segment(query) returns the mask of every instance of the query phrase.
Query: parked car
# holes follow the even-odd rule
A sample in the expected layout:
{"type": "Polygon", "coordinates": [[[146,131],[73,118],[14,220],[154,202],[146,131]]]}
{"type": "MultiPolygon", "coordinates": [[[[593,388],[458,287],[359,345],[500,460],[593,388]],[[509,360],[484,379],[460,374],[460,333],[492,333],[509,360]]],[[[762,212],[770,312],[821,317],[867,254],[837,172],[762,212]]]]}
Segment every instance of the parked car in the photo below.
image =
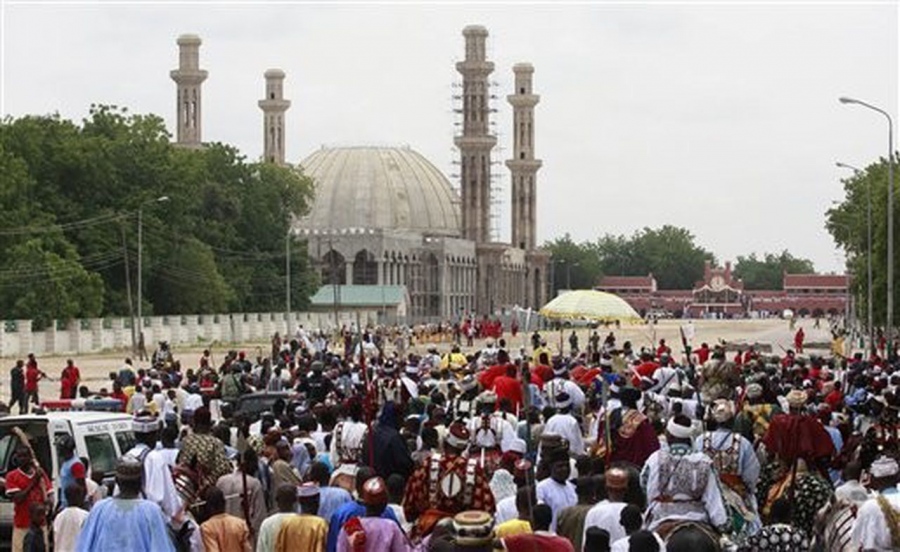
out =
{"type": "Polygon", "coordinates": [[[272,410],[274,403],[280,399],[284,401],[286,406],[290,405],[295,398],[297,398],[297,394],[291,391],[260,391],[241,395],[236,401],[228,402],[222,401],[220,408],[223,412],[228,412],[230,416],[239,417],[254,420],[258,418],[261,413],[272,410]]]}

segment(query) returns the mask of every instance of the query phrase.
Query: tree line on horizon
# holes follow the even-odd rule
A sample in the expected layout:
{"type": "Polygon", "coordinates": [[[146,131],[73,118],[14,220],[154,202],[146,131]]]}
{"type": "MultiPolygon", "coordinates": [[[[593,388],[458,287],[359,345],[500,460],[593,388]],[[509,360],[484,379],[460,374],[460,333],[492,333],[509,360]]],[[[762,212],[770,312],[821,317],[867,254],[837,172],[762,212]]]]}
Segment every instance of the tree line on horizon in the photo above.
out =
{"type": "MultiPolygon", "coordinates": [[[[716,256],[696,243],[694,235],[688,229],[667,225],[657,228],[645,227],[629,236],[607,234],[593,241],[575,242],[569,234],[545,243],[543,247],[551,252],[553,296],[560,290],[593,288],[598,285],[604,276],[646,276],[652,273],[660,290],[692,289],[695,283],[703,279],[706,261],[718,267],[716,256]]],[[[744,256],[738,256],[732,270],[733,275],[743,281],[746,290],[781,290],[783,286],[783,273],[814,273],[813,261],[797,257],[785,250],[780,253],[751,254],[744,256]]]]}

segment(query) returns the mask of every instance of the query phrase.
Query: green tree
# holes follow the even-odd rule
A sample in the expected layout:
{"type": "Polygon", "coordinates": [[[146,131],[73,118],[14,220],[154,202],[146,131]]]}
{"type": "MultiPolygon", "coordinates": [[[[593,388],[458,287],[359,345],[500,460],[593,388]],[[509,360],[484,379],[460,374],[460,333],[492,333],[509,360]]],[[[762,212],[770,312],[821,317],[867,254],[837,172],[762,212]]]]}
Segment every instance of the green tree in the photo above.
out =
{"type": "Polygon", "coordinates": [[[551,273],[552,293],[555,297],[559,290],[572,289],[590,289],[598,284],[602,276],[600,261],[593,246],[589,242],[575,243],[568,233],[567,234],[550,242],[545,243],[543,247],[551,252],[551,273]]]}
{"type": "MultiPolygon", "coordinates": [[[[888,161],[882,158],[877,162],[869,165],[862,171],[843,180],[845,196],[842,202],[825,212],[825,226],[837,244],[847,252],[848,271],[853,275],[852,286],[861,313],[867,308],[867,263],[868,255],[867,232],[867,208],[870,192],[872,208],[872,224],[873,316],[875,326],[884,326],[887,318],[887,242],[888,230],[887,221],[888,161]]],[[[895,196],[894,213],[894,231],[895,241],[900,235],[900,203],[895,196]]],[[[895,249],[893,261],[895,282],[900,270],[900,257],[895,249]]],[[[900,289],[894,284],[894,305],[900,304],[900,289]]],[[[895,307],[893,324],[897,325],[900,320],[900,314],[895,307]]],[[[895,174],[895,191],[897,178],[895,174]]]]}
{"type": "MultiPolygon", "coordinates": [[[[249,162],[234,147],[216,143],[197,149],[175,147],[161,117],[135,114],[113,106],[92,106],[88,116],[78,124],[55,115],[5,118],[0,125],[0,194],[5,215],[0,224],[0,252],[4,259],[17,257],[19,265],[2,267],[3,290],[27,286],[32,273],[49,274],[47,285],[78,281],[76,267],[83,269],[91,281],[82,283],[85,291],[93,291],[96,278],[100,281],[99,315],[127,315],[129,310],[128,283],[137,286],[138,210],[142,210],[143,312],[147,314],[283,309],[286,280],[286,241],[293,216],[303,216],[312,198],[312,182],[297,169],[249,162]],[[164,204],[154,201],[163,195],[171,199],[164,204]]],[[[301,243],[291,248],[293,308],[304,309],[318,282],[301,243]]],[[[61,307],[46,315],[68,316],[72,313],[95,313],[98,303],[90,293],[80,298],[74,291],[60,298],[61,307]]],[[[10,314],[13,298],[25,302],[10,292],[0,307],[10,314]]]]}
{"type": "Polygon", "coordinates": [[[658,229],[645,228],[633,236],[631,246],[634,251],[636,268],[645,268],[636,275],[653,274],[660,289],[692,289],[693,285],[703,277],[705,261],[715,264],[715,256],[696,244],[693,234],[687,229],[666,225],[658,229]]]}
{"type": "Polygon", "coordinates": [[[89,272],[81,265],[73,246],[59,237],[42,237],[31,239],[7,249],[8,259],[0,273],[0,310],[9,318],[32,319],[36,328],[46,328],[54,319],[65,320],[77,317],[96,317],[101,313],[103,300],[103,282],[98,274],[89,272]]]}
{"type": "Polygon", "coordinates": [[[760,258],[754,252],[747,256],[738,256],[734,270],[734,276],[742,280],[746,290],[783,290],[783,274],[815,273],[814,266],[811,260],[792,256],[786,249],[780,254],[766,253],[760,258]]]}

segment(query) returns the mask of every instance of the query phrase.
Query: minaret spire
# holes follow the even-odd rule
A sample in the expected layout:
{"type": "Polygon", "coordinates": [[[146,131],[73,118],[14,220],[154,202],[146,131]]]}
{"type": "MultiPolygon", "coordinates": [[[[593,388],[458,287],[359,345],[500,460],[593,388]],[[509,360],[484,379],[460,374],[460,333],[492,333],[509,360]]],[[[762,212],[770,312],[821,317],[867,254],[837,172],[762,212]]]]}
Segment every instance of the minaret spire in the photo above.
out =
{"type": "Polygon", "coordinates": [[[197,148],[202,142],[202,84],[206,79],[208,75],[207,71],[199,69],[199,49],[202,41],[197,35],[186,34],[178,37],[177,42],[179,49],[179,68],[170,72],[170,76],[177,86],[177,94],[176,115],[177,122],[176,131],[176,140],[178,144],[197,148]]]}
{"type": "Polygon", "coordinates": [[[264,152],[263,156],[265,161],[282,165],[285,161],[284,133],[285,127],[285,113],[292,103],[283,97],[283,82],[286,74],[280,69],[270,69],[265,72],[266,87],[265,98],[257,102],[263,112],[264,152]]]}
{"type": "Polygon", "coordinates": [[[496,137],[491,134],[489,121],[490,109],[489,103],[490,97],[488,77],[494,70],[494,63],[486,60],[485,45],[488,34],[486,27],[472,25],[464,28],[466,54],[464,60],[456,64],[457,71],[462,75],[463,123],[462,135],[455,137],[455,144],[460,149],[462,220],[462,238],[481,243],[490,243],[491,177],[491,150],[496,144],[496,137]]]}
{"type": "Polygon", "coordinates": [[[540,96],[532,93],[532,76],[534,69],[530,63],[518,63],[513,68],[515,79],[515,92],[507,97],[513,109],[513,134],[514,138],[513,157],[505,162],[511,173],[512,187],[512,211],[511,215],[512,229],[512,245],[520,249],[533,250],[536,246],[536,173],[543,163],[534,157],[534,107],[539,103],[540,96]]]}

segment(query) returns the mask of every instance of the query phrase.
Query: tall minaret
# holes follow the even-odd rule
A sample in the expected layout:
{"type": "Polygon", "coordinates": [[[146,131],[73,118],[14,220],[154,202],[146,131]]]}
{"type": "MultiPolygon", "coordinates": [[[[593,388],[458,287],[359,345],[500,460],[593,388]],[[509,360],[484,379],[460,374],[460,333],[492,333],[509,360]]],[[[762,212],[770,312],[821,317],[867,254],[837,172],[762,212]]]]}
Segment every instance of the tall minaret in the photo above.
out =
{"type": "Polygon", "coordinates": [[[489,116],[490,112],[488,76],[493,72],[494,64],[486,60],[485,45],[488,32],[483,26],[466,26],[463,31],[466,47],[465,60],[456,64],[457,71],[462,74],[463,122],[462,135],[455,137],[455,143],[461,153],[461,190],[463,238],[480,243],[490,242],[491,178],[491,151],[496,143],[496,137],[490,134],[489,116]]]}
{"type": "Polygon", "coordinates": [[[513,68],[515,79],[515,93],[506,97],[513,108],[513,133],[514,137],[513,158],[505,162],[511,173],[512,187],[512,246],[520,249],[533,250],[536,246],[536,173],[543,163],[534,157],[534,109],[541,96],[532,93],[532,76],[534,69],[530,63],[518,63],[513,68]]]}
{"type": "Polygon", "coordinates": [[[179,49],[179,68],[170,72],[171,77],[177,84],[177,102],[176,106],[177,118],[176,140],[178,144],[195,147],[201,145],[202,135],[202,109],[201,88],[208,75],[207,71],[199,69],[199,48],[202,40],[196,35],[186,34],[178,37],[177,42],[179,49]]]}
{"type": "Polygon", "coordinates": [[[263,125],[264,137],[264,161],[281,165],[285,163],[284,132],[284,114],[291,104],[290,100],[283,99],[283,82],[286,75],[281,69],[269,69],[264,74],[266,81],[266,98],[257,102],[264,115],[263,125]]]}

